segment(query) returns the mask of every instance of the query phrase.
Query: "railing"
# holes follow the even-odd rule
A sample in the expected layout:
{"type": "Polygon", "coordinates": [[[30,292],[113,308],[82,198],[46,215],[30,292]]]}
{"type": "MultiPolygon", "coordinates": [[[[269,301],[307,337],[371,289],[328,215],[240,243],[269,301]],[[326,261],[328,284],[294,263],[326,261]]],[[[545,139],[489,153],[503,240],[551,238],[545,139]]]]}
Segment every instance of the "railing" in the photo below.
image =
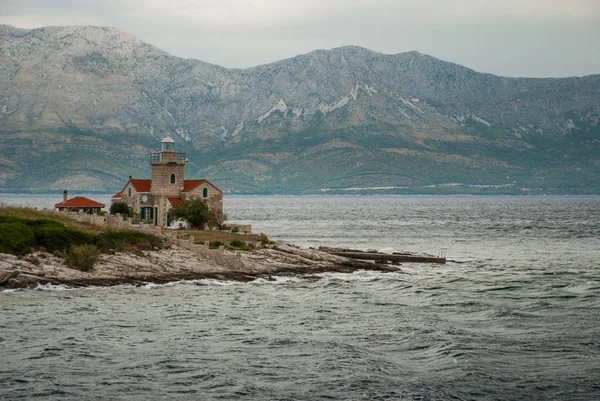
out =
{"type": "Polygon", "coordinates": [[[158,153],[154,153],[150,154],[150,163],[185,163],[187,159],[185,153],[167,152],[162,152],[158,153]]]}

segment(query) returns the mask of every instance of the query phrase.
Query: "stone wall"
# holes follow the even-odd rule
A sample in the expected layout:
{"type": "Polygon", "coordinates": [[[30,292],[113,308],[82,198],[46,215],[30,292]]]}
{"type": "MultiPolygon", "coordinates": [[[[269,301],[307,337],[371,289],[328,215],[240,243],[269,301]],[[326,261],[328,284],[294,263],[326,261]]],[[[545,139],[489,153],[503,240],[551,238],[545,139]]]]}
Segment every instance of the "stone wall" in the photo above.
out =
{"type": "Polygon", "coordinates": [[[66,215],[73,220],[93,225],[106,227],[110,230],[135,230],[153,234],[161,234],[162,232],[161,228],[152,224],[133,224],[131,217],[124,218],[119,214],[112,215],[108,214],[101,215],[73,212],[61,212],[49,211],[48,214],[54,214],[59,213],[62,215],[66,215]]]}
{"type": "Polygon", "coordinates": [[[229,224],[225,223],[232,231],[236,231],[236,229],[241,234],[252,234],[252,225],[233,224],[229,224]]]}
{"type": "MultiPolygon", "coordinates": [[[[110,229],[115,230],[136,230],[154,234],[163,234],[162,228],[151,223],[146,224],[144,223],[133,223],[130,217],[124,217],[118,213],[113,215],[109,214],[100,215],[94,214],[89,214],[81,212],[64,212],[48,211],[47,213],[52,214],[59,213],[62,215],[66,215],[70,218],[77,221],[93,225],[102,226],[106,226],[110,229]]],[[[226,224],[231,230],[235,231],[235,228],[241,234],[252,234],[252,225],[232,224],[226,224]]]]}

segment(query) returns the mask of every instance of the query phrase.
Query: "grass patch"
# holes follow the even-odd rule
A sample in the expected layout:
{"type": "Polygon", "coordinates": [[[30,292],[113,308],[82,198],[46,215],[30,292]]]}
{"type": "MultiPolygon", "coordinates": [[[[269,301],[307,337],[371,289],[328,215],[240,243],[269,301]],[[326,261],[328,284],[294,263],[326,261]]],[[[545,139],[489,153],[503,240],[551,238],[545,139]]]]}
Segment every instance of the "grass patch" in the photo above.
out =
{"type": "Polygon", "coordinates": [[[40,219],[58,222],[67,227],[77,230],[93,233],[104,232],[103,227],[93,225],[77,221],[72,219],[68,216],[59,212],[55,212],[41,211],[26,207],[0,206],[0,217],[5,216],[16,217],[24,219],[40,220],[40,219]]]}
{"type": "Polygon", "coordinates": [[[121,251],[134,247],[139,250],[152,250],[155,248],[162,248],[163,244],[161,239],[154,235],[132,230],[126,230],[128,231],[105,232],[97,235],[94,242],[102,252],[106,252],[110,250],[121,251]]]}

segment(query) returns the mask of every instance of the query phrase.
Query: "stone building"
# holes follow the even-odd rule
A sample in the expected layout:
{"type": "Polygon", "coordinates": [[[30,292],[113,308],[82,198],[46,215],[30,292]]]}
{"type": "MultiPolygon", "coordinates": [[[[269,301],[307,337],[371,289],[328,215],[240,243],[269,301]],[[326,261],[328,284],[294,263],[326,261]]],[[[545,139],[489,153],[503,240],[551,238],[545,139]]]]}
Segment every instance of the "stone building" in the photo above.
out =
{"type": "Polygon", "coordinates": [[[152,179],[135,179],[130,176],[128,181],[123,190],[116,194],[111,199],[112,203],[122,202],[127,204],[132,211],[133,215],[159,226],[170,228],[177,228],[185,223],[179,221],[175,222],[169,221],[168,212],[172,207],[180,205],[182,201],[197,198],[202,199],[211,211],[221,215],[223,211],[223,192],[205,179],[185,180],[184,175],[184,170],[187,160],[185,153],[177,153],[174,148],[175,141],[168,135],[161,143],[161,152],[150,154],[150,163],[152,170],[152,179]]]}

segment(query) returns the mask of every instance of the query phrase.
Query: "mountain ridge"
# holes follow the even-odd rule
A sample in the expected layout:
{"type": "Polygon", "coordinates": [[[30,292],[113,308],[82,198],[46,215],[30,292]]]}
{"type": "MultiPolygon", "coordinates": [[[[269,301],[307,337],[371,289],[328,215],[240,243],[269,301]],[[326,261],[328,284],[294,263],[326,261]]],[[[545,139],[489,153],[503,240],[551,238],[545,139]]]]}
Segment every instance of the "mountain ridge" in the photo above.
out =
{"type": "Polygon", "coordinates": [[[127,175],[148,175],[147,157],[167,132],[172,132],[182,150],[190,155],[189,177],[205,176],[228,191],[248,193],[301,193],[346,191],[350,188],[395,187],[399,192],[430,191],[431,186],[447,193],[450,184],[465,183],[459,189],[469,192],[481,185],[508,188],[507,192],[600,193],[598,179],[599,165],[600,75],[560,78],[508,78],[480,72],[415,51],[387,55],[356,46],[343,46],[328,50],[320,49],[280,61],[243,69],[229,69],[194,59],[177,58],[116,28],[86,26],[39,28],[31,31],[0,25],[0,188],[28,187],[115,190],[127,175]],[[92,169],[85,161],[96,160],[92,169]]]}

